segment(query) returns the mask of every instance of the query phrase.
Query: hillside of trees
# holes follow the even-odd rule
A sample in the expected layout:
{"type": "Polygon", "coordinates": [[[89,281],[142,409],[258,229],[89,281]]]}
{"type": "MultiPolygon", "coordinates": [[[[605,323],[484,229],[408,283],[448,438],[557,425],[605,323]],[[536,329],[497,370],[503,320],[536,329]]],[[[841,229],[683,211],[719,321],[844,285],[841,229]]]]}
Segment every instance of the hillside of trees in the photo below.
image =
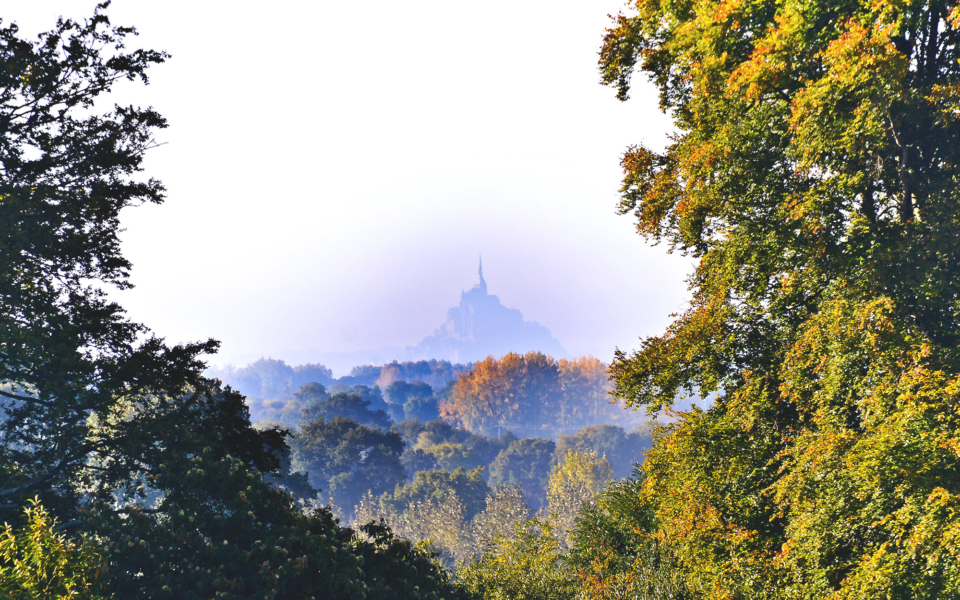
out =
{"type": "Polygon", "coordinates": [[[253,421],[270,421],[296,428],[304,407],[315,399],[311,394],[357,393],[378,410],[384,411],[394,423],[413,418],[425,421],[439,418],[478,433],[499,435],[505,433],[551,437],[575,431],[587,425],[614,424],[629,428],[643,425],[647,419],[624,408],[610,397],[612,386],[607,365],[592,357],[556,360],[539,352],[509,353],[501,357],[489,357],[474,364],[463,365],[435,360],[356,366],[349,375],[333,379],[332,372],[321,364],[289,365],[278,359],[262,359],[240,368],[230,366],[210,369],[204,373],[244,395],[253,421]]]}
{"type": "Polygon", "coordinates": [[[665,149],[631,146],[622,157],[621,213],[635,219],[638,233],[694,260],[689,306],[666,329],[607,366],[591,358],[558,361],[538,352],[492,356],[467,366],[433,361],[361,367],[338,381],[321,365],[290,367],[274,359],[209,375],[203,358],[217,352],[216,340],[172,346],[129,318],[104,290],[129,287],[130,265],[119,250],[120,210],[165,200],[163,184],[142,176],[143,155],[167,121],[153,109],[105,103],[117,81],[148,83],[147,70],[169,58],[164,52],[126,49],[130,28],[111,26],[103,3],[84,23],[63,20],[34,40],[22,38],[16,26],[0,24],[0,492],[0,597],[18,599],[184,598],[557,599],[732,600],[815,598],[960,599],[960,243],[960,5],[951,1],[660,2],[643,0],[614,16],[600,49],[601,79],[626,101],[638,74],[650,80],[676,129],[665,149]],[[712,399],[702,406],[685,404],[692,396],[712,399]]]}

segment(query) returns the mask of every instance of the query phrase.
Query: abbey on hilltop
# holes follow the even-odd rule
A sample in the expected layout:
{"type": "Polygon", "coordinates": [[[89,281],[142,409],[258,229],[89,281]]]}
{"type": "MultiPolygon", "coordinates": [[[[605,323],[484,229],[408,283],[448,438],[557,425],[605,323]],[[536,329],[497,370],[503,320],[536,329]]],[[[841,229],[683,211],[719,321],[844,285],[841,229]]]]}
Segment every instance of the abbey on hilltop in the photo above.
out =
{"type": "Polygon", "coordinates": [[[533,322],[525,322],[520,310],[504,307],[497,296],[488,294],[487,284],[483,276],[481,259],[478,282],[470,290],[462,292],[459,306],[448,309],[448,320],[431,336],[424,339],[414,350],[415,354],[462,363],[477,361],[492,355],[498,357],[509,352],[522,353],[535,350],[559,358],[566,354],[558,340],[554,338],[547,328],[533,322]]]}

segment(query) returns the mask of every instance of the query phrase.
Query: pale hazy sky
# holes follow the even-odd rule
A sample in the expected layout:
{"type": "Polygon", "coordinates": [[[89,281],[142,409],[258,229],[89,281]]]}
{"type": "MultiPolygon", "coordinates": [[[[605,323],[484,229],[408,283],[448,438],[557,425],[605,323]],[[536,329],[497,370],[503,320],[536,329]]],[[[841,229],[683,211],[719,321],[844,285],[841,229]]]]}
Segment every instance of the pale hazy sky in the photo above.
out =
{"type": "MultiPolygon", "coordinates": [[[[116,295],[132,316],[172,342],[218,337],[224,346],[212,363],[244,363],[264,355],[300,363],[334,352],[414,345],[444,322],[446,311],[476,279],[477,256],[482,253],[490,293],[551,330],[571,354],[590,354],[609,361],[615,347],[635,348],[639,337],[661,332],[672,312],[683,310],[689,259],[647,245],[635,234],[632,219],[615,215],[621,152],[634,142],[662,148],[670,125],[649,85],[638,85],[630,102],[618,103],[612,90],[598,84],[596,55],[608,15],[620,10],[621,0],[567,1],[530,0],[366,2],[297,1],[247,2],[116,0],[108,13],[114,23],[138,27],[138,45],[169,51],[173,59],[152,70],[150,87],[123,86],[115,100],[155,106],[171,122],[147,160],[148,174],[164,181],[170,191],[165,205],[129,209],[123,216],[125,253],[134,263],[134,289],[116,295]]],[[[59,15],[83,19],[96,3],[88,0],[0,0],[4,22],[17,21],[25,32],[49,29],[59,15]]]]}

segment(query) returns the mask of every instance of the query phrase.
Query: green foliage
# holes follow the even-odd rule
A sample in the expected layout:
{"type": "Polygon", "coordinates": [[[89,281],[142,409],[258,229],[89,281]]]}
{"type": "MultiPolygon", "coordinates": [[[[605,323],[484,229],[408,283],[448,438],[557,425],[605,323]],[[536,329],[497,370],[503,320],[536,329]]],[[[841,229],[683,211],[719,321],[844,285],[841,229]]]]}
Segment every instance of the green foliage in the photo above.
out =
{"type": "Polygon", "coordinates": [[[310,382],[301,386],[296,393],[293,394],[293,398],[296,402],[295,403],[301,410],[311,405],[320,403],[326,400],[330,397],[324,385],[316,382],[310,382]]]}
{"type": "Polygon", "coordinates": [[[371,428],[388,429],[390,425],[390,418],[384,410],[372,410],[370,401],[363,398],[360,394],[348,392],[338,392],[321,400],[310,403],[302,409],[302,422],[308,422],[323,418],[329,420],[339,417],[348,419],[354,422],[371,428]]]}
{"type": "Polygon", "coordinates": [[[569,539],[579,514],[585,508],[590,506],[596,497],[612,478],[612,470],[608,461],[593,451],[579,452],[569,451],[554,468],[549,480],[547,495],[547,512],[551,521],[555,528],[555,536],[565,550],[569,545],[569,539]]]}
{"type": "Polygon", "coordinates": [[[572,435],[562,435],[557,439],[556,456],[565,456],[569,451],[578,452],[593,451],[607,459],[612,467],[614,477],[621,478],[629,476],[637,463],[641,463],[643,459],[642,453],[650,449],[653,443],[651,426],[649,425],[627,432],[615,425],[588,425],[572,435]]]}
{"type": "Polygon", "coordinates": [[[401,462],[409,476],[421,471],[433,471],[441,468],[434,455],[421,449],[415,448],[407,448],[401,458],[401,462]]]}
{"type": "Polygon", "coordinates": [[[479,560],[460,569],[457,574],[457,586],[484,600],[555,600],[574,599],[576,592],[576,579],[559,548],[558,542],[548,524],[532,521],[519,526],[513,539],[504,539],[491,551],[482,556],[479,560]]]}
{"type": "MultiPolygon", "coordinates": [[[[37,495],[45,509],[34,508],[26,531],[5,530],[0,574],[5,597],[92,597],[94,592],[118,598],[374,598],[449,597],[455,593],[433,556],[393,537],[385,528],[370,527],[360,534],[339,526],[327,508],[305,514],[292,495],[270,482],[288,478],[286,432],[278,428],[253,429],[243,395],[203,377],[201,355],[216,350],[216,342],[169,347],[141,325],[127,321],[121,308],[107,299],[107,287],[128,288],[129,264],[119,252],[119,212],[127,206],[163,201],[163,185],[141,177],[142,159],[165,122],[154,110],[110,105],[103,97],[119,79],[147,82],[146,69],[167,59],[165,54],[148,50],[125,51],[125,38],[135,30],[110,26],[102,3],[84,24],[63,20],[33,41],[20,38],[15,24],[0,27],[0,270],[0,516],[14,522],[20,507],[37,495]],[[72,538],[57,534],[47,510],[55,516],[72,538]],[[72,540],[96,540],[96,550],[72,540]]],[[[400,476],[386,478],[390,487],[402,478],[400,436],[385,435],[400,476]]]]}
{"type": "Polygon", "coordinates": [[[321,390],[334,382],[331,370],[320,364],[309,364],[289,366],[284,361],[270,358],[262,358],[242,368],[227,367],[207,369],[208,376],[220,379],[246,396],[254,421],[279,420],[292,427],[298,423],[302,406],[306,400],[298,397],[295,391],[309,384],[319,385],[321,390]]]}
{"type": "Polygon", "coordinates": [[[428,544],[432,548],[438,551],[445,565],[451,569],[459,562],[471,558],[476,551],[476,544],[471,521],[484,509],[488,488],[481,475],[482,468],[468,472],[461,468],[452,473],[441,471],[418,472],[412,483],[397,487],[393,494],[384,494],[378,499],[369,492],[355,509],[356,525],[373,521],[384,520],[400,535],[407,539],[428,544]]]}
{"type": "Polygon", "coordinates": [[[489,489],[482,476],[483,468],[478,468],[470,471],[460,468],[452,472],[440,470],[418,472],[412,483],[397,487],[392,494],[384,496],[383,501],[386,505],[396,511],[400,511],[415,502],[440,501],[453,493],[463,503],[465,511],[464,518],[471,519],[484,508],[489,489]]]}
{"type": "Polygon", "coordinates": [[[414,418],[426,421],[439,419],[439,404],[437,399],[433,397],[426,397],[412,396],[403,405],[403,412],[406,419],[414,418]]]}
{"type": "Polygon", "coordinates": [[[385,432],[358,424],[346,418],[337,417],[329,421],[322,418],[305,424],[291,442],[293,470],[307,472],[312,485],[319,488],[324,496],[332,499],[336,505],[348,510],[357,504],[365,492],[370,491],[380,494],[393,488],[405,479],[405,473],[400,458],[405,447],[399,433],[385,432]]]}
{"type": "Polygon", "coordinates": [[[394,537],[384,528],[368,529],[359,538],[354,531],[340,527],[327,507],[304,514],[291,498],[243,468],[241,463],[229,456],[218,460],[210,453],[188,461],[192,468],[182,471],[165,466],[183,482],[181,492],[162,499],[160,507],[167,518],[156,520],[149,511],[128,511],[122,519],[105,507],[94,507],[84,515],[105,542],[103,550],[107,564],[108,588],[119,598],[242,598],[255,597],[296,598],[311,597],[332,599],[363,595],[368,598],[407,598],[416,593],[444,595],[449,592],[446,575],[434,562],[431,556],[394,537]]]}
{"type": "Polygon", "coordinates": [[[456,428],[452,425],[442,420],[436,420],[422,423],[415,420],[406,422],[410,424],[404,439],[412,439],[412,444],[424,448],[447,442],[459,443],[465,440],[471,435],[468,431],[456,428]]]}
{"type": "Polygon", "coordinates": [[[56,521],[39,503],[33,503],[25,509],[26,523],[22,529],[16,530],[10,524],[6,524],[0,540],[0,596],[13,600],[96,600],[103,597],[96,592],[100,588],[101,560],[94,546],[86,540],[75,541],[58,532],[56,521]]]}
{"type": "Polygon", "coordinates": [[[474,542],[463,504],[455,493],[449,493],[438,499],[434,498],[413,501],[398,510],[396,505],[377,499],[368,493],[356,508],[355,513],[357,526],[362,528],[364,523],[389,523],[391,528],[399,535],[437,553],[444,566],[451,570],[459,563],[470,558],[475,550],[474,542]]]}
{"type": "Polygon", "coordinates": [[[469,469],[485,466],[480,459],[463,444],[457,444],[447,442],[429,447],[424,451],[433,456],[438,465],[443,469],[448,471],[452,471],[458,468],[469,469]]]}
{"type": "Polygon", "coordinates": [[[603,78],[625,98],[637,66],[659,88],[662,107],[672,115],[678,131],[663,153],[636,146],[625,153],[621,212],[635,215],[639,233],[696,258],[690,307],[661,336],[647,339],[633,356],[619,352],[612,368],[619,398],[654,411],[670,406],[679,394],[719,392],[711,409],[681,414],[648,454],[642,494],[655,519],[656,534],[684,571],[690,591],[704,598],[960,598],[960,574],[953,551],[960,528],[954,508],[960,503],[960,461],[956,433],[960,298],[960,194],[960,10],[955,2],[838,2],[789,0],[781,2],[634,2],[607,33],[601,55],[603,78]]]}
{"type": "Polygon", "coordinates": [[[596,504],[584,506],[574,529],[574,543],[568,558],[580,581],[579,597],[585,600],[609,600],[633,597],[638,600],[685,600],[692,597],[686,586],[683,571],[657,538],[654,512],[643,496],[643,472],[636,471],[635,477],[613,482],[597,499],[596,504]]]}
{"type": "Polygon", "coordinates": [[[125,492],[126,481],[146,472],[134,448],[165,445],[171,434],[165,427],[173,415],[196,425],[189,407],[190,390],[203,387],[198,356],[217,347],[213,341],[169,348],[140,325],[126,321],[121,308],[108,300],[101,286],[128,287],[129,263],[120,253],[118,212],[132,204],[163,202],[164,188],[158,181],[140,178],[143,156],[166,121],[152,109],[116,106],[102,110],[102,97],[118,79],[146,82],[148,67],[164,62],[166,54],[147,50],[124,51],[124,40],[134,30],[110,25],[100,5],[92,18],[81,24],[65,19],[35,40],[21,39],[15,24],[0,27],[0,121],[3,125],[0,147],[0,425],[0,517],[9,522],[29,499],[38,494],[46,508],[63,519],[71,521],[79,498],[78,481],[104,496],[125,492]]]}
{"type": "Polygon", "coordinates": [[[513,442],[496,457],[491,466],[490,483],[494,485],[501,484],[520,485],[527,494],[533,506],[538,508],[544,506],[546,499],[546,490],[551,469],[555,460],[555,443],[551,440],[535,438],[524,438],[513,442]]]}
{"type": "Polygon", "coordinates": [[[433,456],[439,465],[445,470],[452,471],[458,468],[472,469],[489,466],[499,453],[515,439],[511,436],[504,436],[500,438],[489,439],[478,435],[471,435],[461,443],[447,441],[439,444],[429,445],[430,438],[426,436],[418,437],[418,448],[433,456]]]}
{"type": "Polygon", "coordinates": [[[422,423],[416,420],[407,420],[393,426],[392,430],[400,434],[407,445],[402,461],[410,474],[420,471],[443,469],[453,471],[461,467],[467,470],[472,470],[478,467],[489,467],[496,456],[516,438],[509,433],[498,438],[489,439],[462,429],[455,428],[449,424],[439,420],[422,423]]]}
{"type": "Polygon", "coordinates": [[[476,552],[481,555],[491,551],[504,540],[515,540],[518,528],[530,521],[532,516],[530,508],[526,500],[523,490],[520,486],[500,484],[493,487],[486,500],[485,509],[474,518],[473,525],[474,534],[476,538],[476,552]]]}
{"type": "Polygon", "coordinates": [[[391,403],[403,405],[409,400],[413,398],[430,398],[433,394],[433,388],[427,384],[420,381],[416,381],[409,383],[403,380],[398,380],[388,385],[384,391],[387,397],[391,403]]]}
{"type": "Polygon", "coordinates": [[[393,407],[385,401],[381,390],[379,386],[369,386],[361,384],[357,384],[350,386],[344,384],[339,381],[331,386],[326,390],[333,394],[340,393],[345,393],[359,395],[366,402],[370,403],[369,410],[376,411],[383,411],[389,415],[393,407]]]}
{"type": "MultiPolygon", "coordinates": [[[[376,383],[385,388],[398,381],[413,382],[422,382],[440,393],[464,371],[469,369],[469,365],[452,364],[446,360],[427,360],[400,362],[394,361],[378,368],[376,383]]],[[[400,401],[391,398],[392,403],[400,401]]]]}

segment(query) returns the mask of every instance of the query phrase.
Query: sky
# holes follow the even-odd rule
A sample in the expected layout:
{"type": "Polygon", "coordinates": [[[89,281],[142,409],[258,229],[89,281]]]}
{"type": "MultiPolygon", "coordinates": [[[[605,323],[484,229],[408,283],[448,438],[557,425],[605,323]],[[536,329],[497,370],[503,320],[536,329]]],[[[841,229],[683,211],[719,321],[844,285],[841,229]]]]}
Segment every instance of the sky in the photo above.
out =
{"type": "MultiPolygon", "coordinates": [[[[115,0],[107,12],[114,24],[135,25],[141,34],[132,44],[167,51],[173,58],[150,71],[150,86],[122,84],[110,101],[156,107],[170,122],[146,160],[146,172],[168,186],[164,205],[129,208],[122,215],[124,253],[133,263],[133,289],[113,294],[130,315],[172,343],[216,337],[223,347],[210,363],[241,365],[264,356],[292,363],[325,362],[339,375],[350,369],[346,354],[415,345],[444,322],[447,311],[474,282],[480,254],[490,293],[550,330],[571,356],[588,354],[609,361],[615,348],[634,349],[642,337],[661,333],[672,314],[684,309],[691,259],[644,242],[630,217],[616,215],[620,154],[633,143],[662,149],[671,130],[670,119],[658,111],[656,91],[638,75],[631,101],[619,103],[612,89],[600,85],[596,62],[603,31],[622,1],[492,0],[481,3],[456,0],[212,2],[115,0]]],[[[81,0],[0,0],[0,15],[30,34],[51,28],[58,15],[79,19],[91,15],[96,2],[81,0]]]]}

